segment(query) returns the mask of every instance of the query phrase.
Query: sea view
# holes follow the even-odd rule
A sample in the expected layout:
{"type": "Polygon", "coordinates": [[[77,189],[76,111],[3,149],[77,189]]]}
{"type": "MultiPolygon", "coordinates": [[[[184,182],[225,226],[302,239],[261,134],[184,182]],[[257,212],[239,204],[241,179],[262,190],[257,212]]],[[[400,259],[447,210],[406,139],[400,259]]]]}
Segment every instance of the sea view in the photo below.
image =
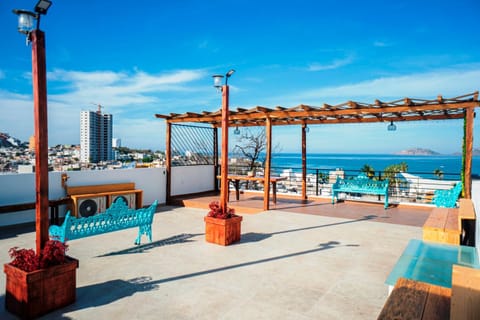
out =
{"type": "MultiPolygon", "coordinates": [[[[462,157],[458,155],[443,155],[425,156],[403,155],[381,154],[314,154],[307,154],[307,167],[309,171],[316,169],[328,171],[340,168],[346,171],[358,171],[366,164],[370,165],[376,172],[384,170],[387,166],[404,162],[408,164],[408,172],[414,174],[427,178],[434,178],[433,170],[440,169],[444,174],[444,179],[459,179],[462,165],[462,157]]],[[[300,171],[302,166],[300,153],[278,153],[272,155],[272,166],[274,170],[280,172],[284,169],[292,168],[295,171],[300,171]]],[[[472,158],[472,175],[480,175],[480,157],[477,156],[472,158]]]]}

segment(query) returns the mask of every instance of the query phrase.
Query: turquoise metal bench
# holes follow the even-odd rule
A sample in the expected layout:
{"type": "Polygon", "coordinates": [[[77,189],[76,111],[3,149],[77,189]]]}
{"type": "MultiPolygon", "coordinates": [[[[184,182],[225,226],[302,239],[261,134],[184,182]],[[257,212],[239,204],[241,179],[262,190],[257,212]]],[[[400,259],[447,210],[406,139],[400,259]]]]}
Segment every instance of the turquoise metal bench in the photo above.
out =
{"type": "Polygon", "coordinates": [[[432,202],[434,204],[438,207],[448,208],[452,208],[456,207],[456,203],[459,197],[462,190],[462,184],[463,183],[459,182],[452,188],[447,190],[436,190],[434,194],[434,196],[432,202]]]}
{"type": "Polygon", "coordinates": [[[69,210],[61,226],[52,225],[49,229],[49,234],[50,238],[63,242],[67,240],[72,240],[81,238],[135,227],[139,227],[138,235],[135,241],[136,246],[140,244],[142,235],[145,234],[152,243],[152,234],[151,227],[153,220],[153,216],[159,201],[155,201],[149,208],[133,209],[128,208],[125,200],[120,197],[104,212],[89,217],[81,218],[72,217],[69,210]]]}
{"type": "Polygon", "coordinates": [[[366,194],[383,195],[385,199],[384,202],[384,208],[387,209],[388,207],[388,192],[389,180],[387,179],[381,181],[377,180],[373,180],[369,178],[362,174],[354,178],[350,179],[343,179],[338,176],[336,181],[332,186],[332,204],[334,204],[336,198],[338,202],[338,194],[343,192],[344,193],[355,193],[366,194]]]}

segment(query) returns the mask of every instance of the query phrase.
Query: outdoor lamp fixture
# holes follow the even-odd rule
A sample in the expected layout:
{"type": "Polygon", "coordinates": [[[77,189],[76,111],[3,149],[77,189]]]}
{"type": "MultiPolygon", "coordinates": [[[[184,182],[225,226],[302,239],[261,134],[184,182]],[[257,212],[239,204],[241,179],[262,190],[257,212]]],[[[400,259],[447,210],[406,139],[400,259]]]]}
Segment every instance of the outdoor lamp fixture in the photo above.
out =
{"type": "MultiPolygon", "coordinates": [[[[221,122],[222,138],[221,165],[221,170],[220,174],[221,178],[220,187],[220,207],[223,213],[226,213],[227,209],[229,184],[228,186],[228,139],[229,117],[229,91],[228,80],[235,71],[236,70],[231,69],[223,76],[218,74],[213,76],[214,82],[214,86],[217,90],[222,92],[222,104],[221,115],[222,115],[221,122]],[[223,86],[222,80],[225,76],[225,83],[223,86]]],[[[234,133],[239,132],[238,126],[234,133]]]]}
{"type": "Polygon", "coordinates": [[[235,136],[236,135],[240,135],[240,131],[238,127],[238,125],[234,131],[235,136]]]}
{"type": "Polygon", "coordinates": [[[47,0],[39,0],[34,9],[35,12],[19,9],[14,9],[13,11],[18,17],[18,32],[28,35],[35,29],[39,30],[40,22],[40,16],[46,14],[48,10],[52,3],[51,1],[47,0]],[[34,20],[37,20],[36,26],[34,27],[34,20]]]}
{"type": "Polygon", "coordinates": [[[221,90],[223,84],[222,83],[222,79],[225,77],[225,85],[228,85],[228,79],[235,71],[236,70],[232,69],[228,71],[225,76],[219,74],[213,75],[214,83],[214,87],[218,89],[219,90],[221,90]]]}
{"type": "Polygon", "coordinates": [[[387,130],[390,131],[396,131],[397,127],[396,126],[393,122],[392,120],[388,126],[387,125],[387,130]]]}
{"type": "Polygon", "coordinates": [[[48,173],[48,130],[47,97],[46,62],[45,49],[45,33],[39,29],[41,15],[45,15],[52,3],[50,0],[39,0],[34,8],[34,12],[16,9],[12,11],[18,16],[18,31],[27,36],[27,46],[31,41],[32,47],[32,75],[33,97],[34,117],[35,159],[35,180],[36,200],[35,205],[36,213],[35,217],[36,223],[36,252],[40,253],[49,238],[48,230],[49,226],[49,198],[48,194],[49,190],[48,173]],[[36,26],[34,26],[34,20],[36,20],[36,26]]]}

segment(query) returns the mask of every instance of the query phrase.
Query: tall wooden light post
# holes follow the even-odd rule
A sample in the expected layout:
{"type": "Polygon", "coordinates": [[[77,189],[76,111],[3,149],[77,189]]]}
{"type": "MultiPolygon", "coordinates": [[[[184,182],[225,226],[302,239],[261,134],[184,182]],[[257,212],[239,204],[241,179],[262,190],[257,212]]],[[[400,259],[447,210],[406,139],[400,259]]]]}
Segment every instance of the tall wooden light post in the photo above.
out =
{"type": "Polygon", "coordinates": [[[18,31],[27,35],[27,43],[31,41],[32,47],[32,76],[34,108],[34,126],[35,148],[35,175],[36,197],[36,252],[40,253],[49,238],[48,231],[49,226],[48,213],[49,208],[48,181],[48,129],[47,106],[46,68],[45,45],[45,33],[39,29],[41,15],[45,15],[52,3],[48,0],[39,0],[35,7],[34,12],[23,10],[13,10],[13,12],[19,16],[18,31]],[[36,25],[34,30],[34,20],[36,20],[36,25]]]}
{"type": "Polygon", "coordinates": [[[225,83],[223,86],[222,83],[223,75],[214,75],[214,87],[222,91],[222,120],[221,124],[222,132],[222,138],[221,165],[220,202],[220,207],[222,208],[222,212],[225,213],[227,209],[228,203],[228,188],[229,190],[228,181],[228,139],[229,117],[229,93],[228,78],[236,71],[232,69],[226,73],[225,78],[225,83]]]}

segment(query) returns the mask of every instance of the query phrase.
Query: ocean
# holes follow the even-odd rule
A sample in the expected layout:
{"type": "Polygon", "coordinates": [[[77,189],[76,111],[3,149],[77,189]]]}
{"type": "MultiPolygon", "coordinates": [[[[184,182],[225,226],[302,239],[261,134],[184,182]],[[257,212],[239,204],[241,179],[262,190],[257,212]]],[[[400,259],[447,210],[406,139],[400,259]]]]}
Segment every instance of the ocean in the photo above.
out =
{"type": "MultiPolygon", "coordinates": [[[[365,164],[370,165],[377,172],[382,171],[390,165],[405,162],[408,166],[407,172],[427,178],[435,178],[433,172],[437,169],[441,170],[444,174],[444,179],[459,180],[462,166],[462,157],[455,155],[443,155],[425,156],[403,155],[379,154],[307,154],[307,166],[309,174],[318,169],[323,172],[333,170],[340,168],[346,171],[358,172],[365,164]]],[[[276,173],[280,173],[285,169],[291,168],[295,171],[301,171],[302,165],[300,153],[277,153],[272,155],[272,170],[276,173]]],[[[480,157],[477,156],[472,158],[472,175],[480,175],[480,157]]]]}

